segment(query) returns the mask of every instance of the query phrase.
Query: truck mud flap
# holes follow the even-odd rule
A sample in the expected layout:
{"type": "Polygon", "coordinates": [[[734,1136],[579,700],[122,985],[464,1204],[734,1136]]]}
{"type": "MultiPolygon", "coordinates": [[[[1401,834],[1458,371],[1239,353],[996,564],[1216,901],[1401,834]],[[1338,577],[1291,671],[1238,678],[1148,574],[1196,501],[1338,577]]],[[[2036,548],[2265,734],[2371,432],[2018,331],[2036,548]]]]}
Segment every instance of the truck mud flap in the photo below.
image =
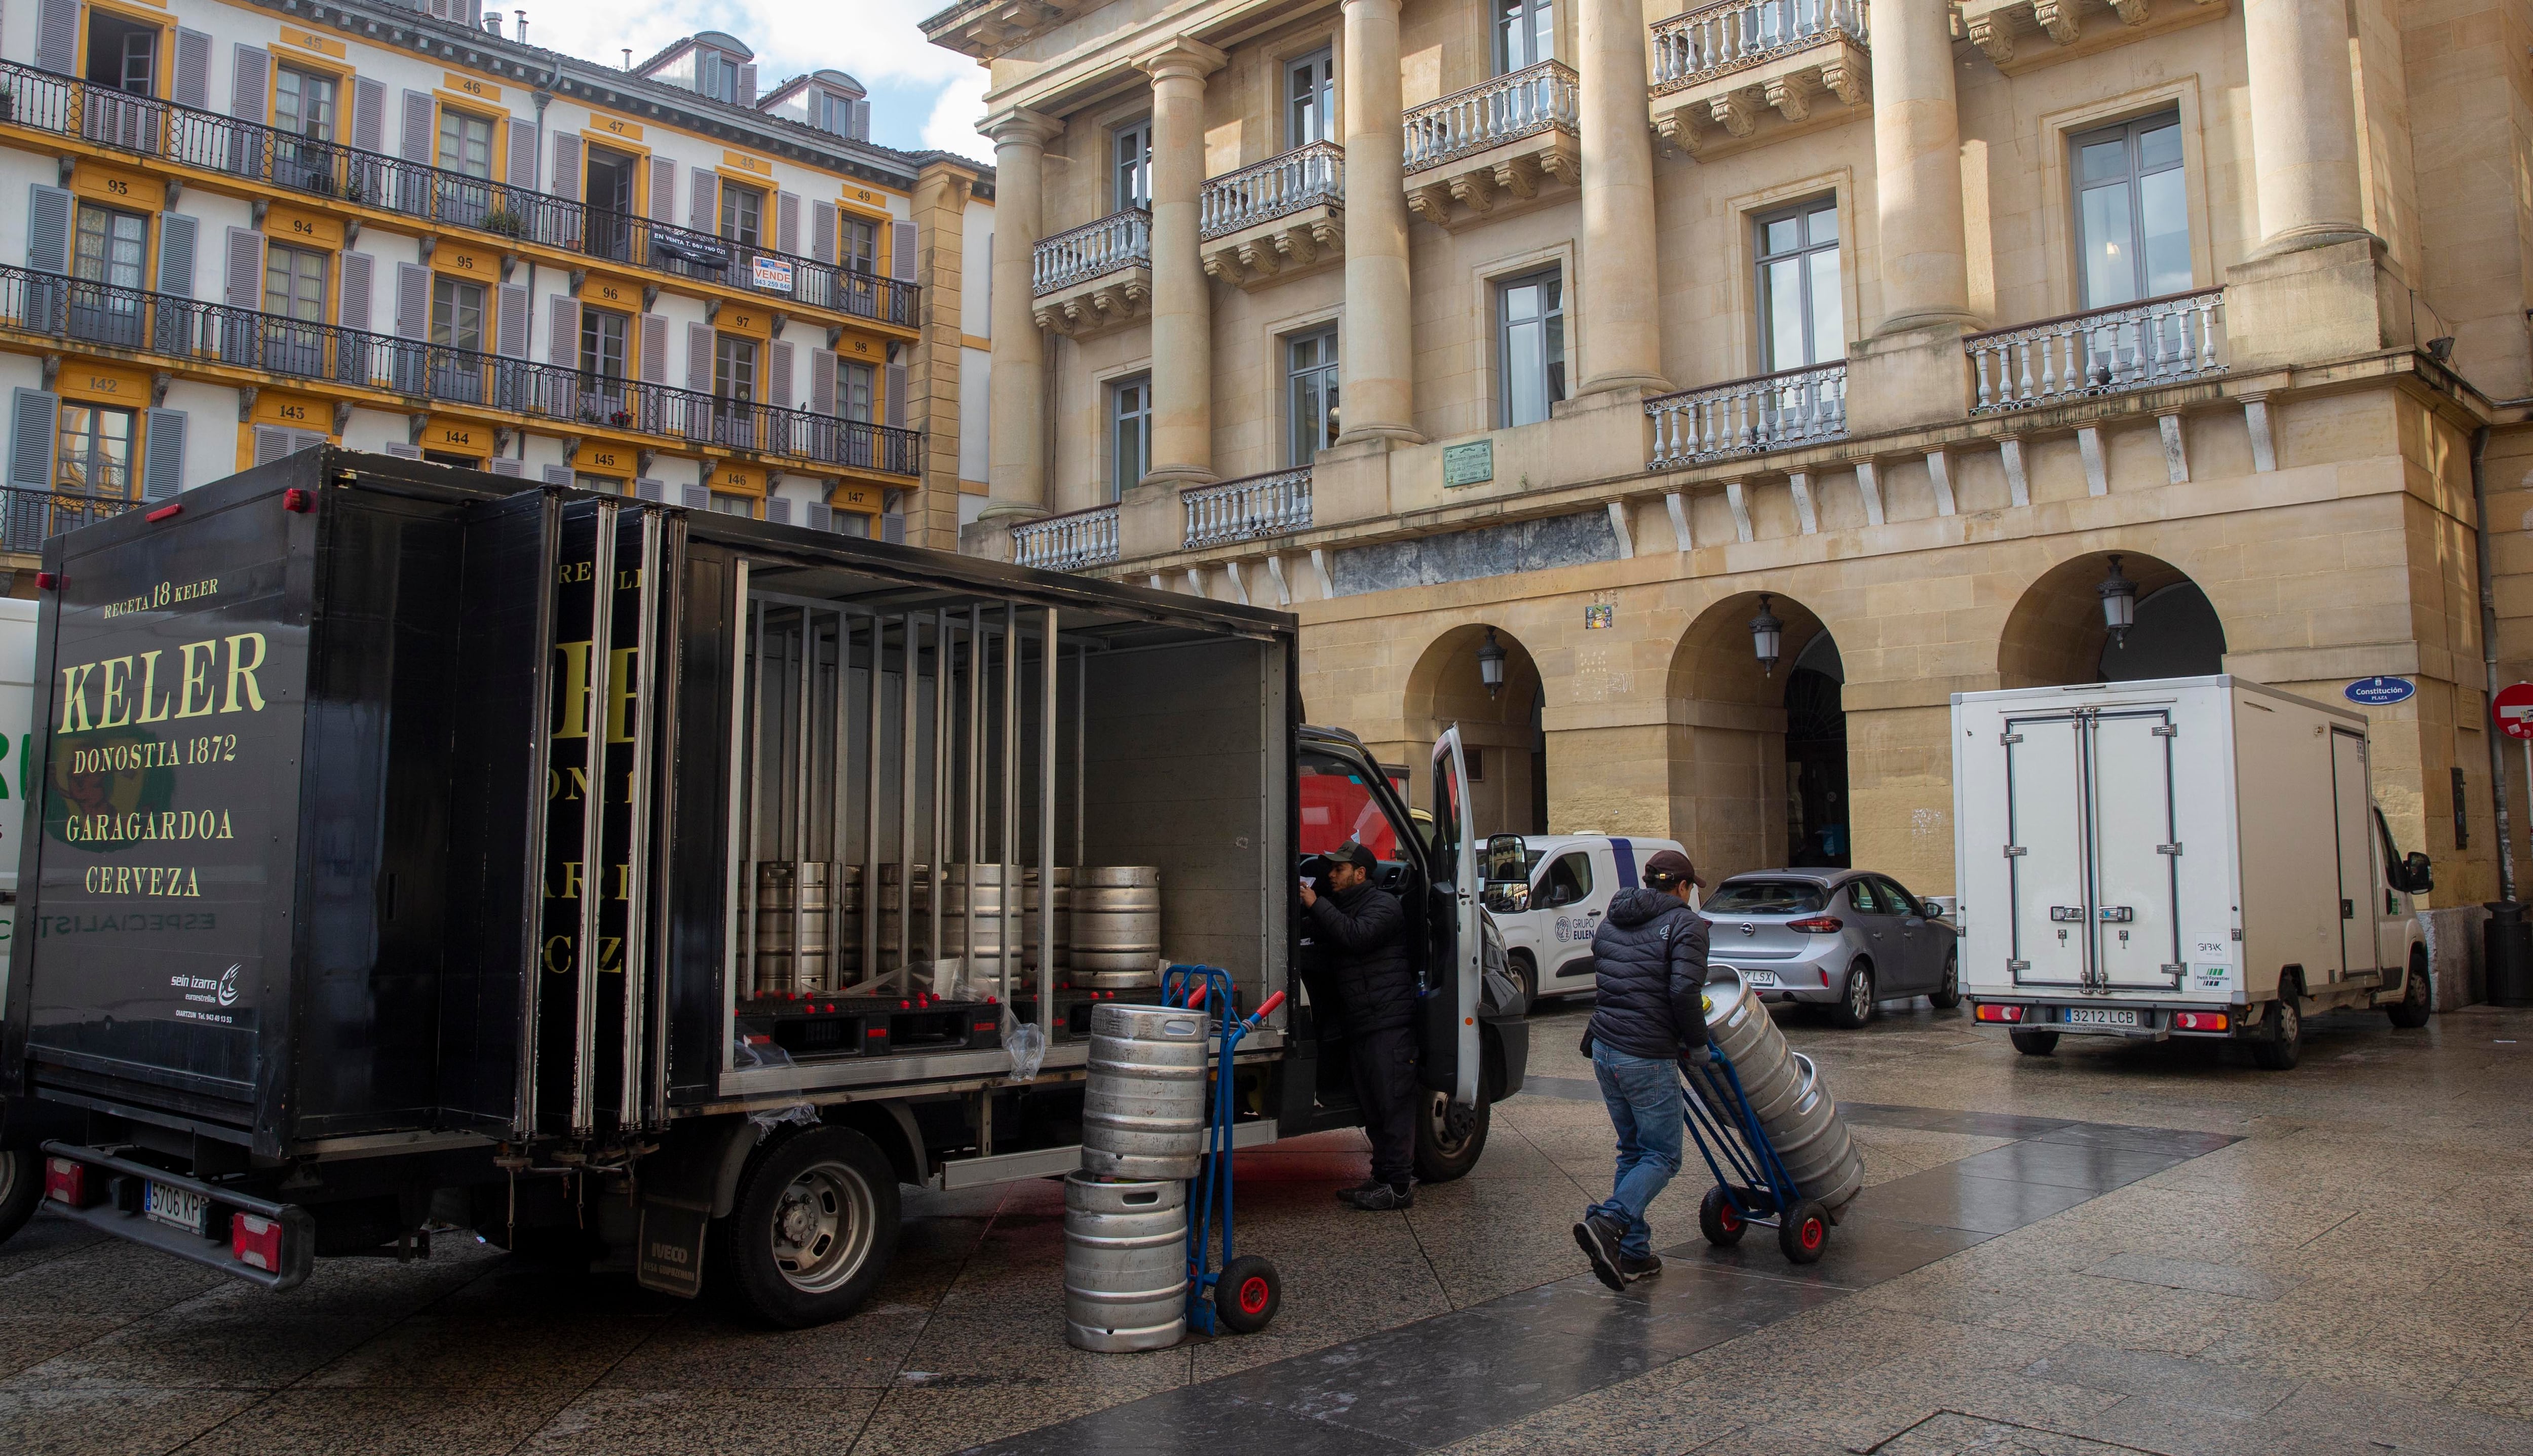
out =
{"type": "Polygon", "coordinates": [[[637,1238],[636,1282],[640,1287],[679,1298],[695,1299],[702,1290],[702,1269],[709,1219],[709,1207],[686,1200],[645,1196],[640,1206],[637,1238]]]}
{"type": "Polygon", "coordinates": [[[74,1144],[54,1140],[42,1143],[47,1205],[55,1212],[78,1220],[106,1235],[158,1250],[278,1292],[303,1284],[311,1271],[316,1242],[315,1219],[304,1207],[265,1199],[74,1144]],[[203,1232],[198,1234],[144,1212],[149,1185],[202,1199],[203,1232]],[[245,1261],[241,1252],[267,1262],[268,1268],[245,1261]],[[57,1196],[55,1190],[76,1191],[76,1197],[57,1196]],[[253,1220],[242,1232],[235,1223],[240,1220],[253,1220]]]}

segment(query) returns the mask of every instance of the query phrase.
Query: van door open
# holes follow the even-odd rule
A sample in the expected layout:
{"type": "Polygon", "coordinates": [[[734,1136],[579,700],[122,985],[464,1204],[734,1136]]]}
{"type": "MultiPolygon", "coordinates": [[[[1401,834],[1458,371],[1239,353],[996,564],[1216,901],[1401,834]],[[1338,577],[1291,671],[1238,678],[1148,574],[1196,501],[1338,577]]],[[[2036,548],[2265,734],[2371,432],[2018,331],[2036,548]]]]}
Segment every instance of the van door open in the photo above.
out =
{"type": "Polygon", "coordinates": [[[1435,825],[1434,887],[1438,907],[1446,896],[1450,906],[1447,954],[1438,959],[1436,985],[1427,988],[1425,1054],[1429,1061],[1429,1084],[1441,1089],[1438,1064],[1447,1047],[1451,1059],[1448,1090],[1454,1103],[1468,1108],[1477,1106],[1482,1069],[1477,1016],[1481,985],[1477,847],[1469,822],[1468,777],[1456,725],[1436,741],[1432,761],[1435,825]]]}

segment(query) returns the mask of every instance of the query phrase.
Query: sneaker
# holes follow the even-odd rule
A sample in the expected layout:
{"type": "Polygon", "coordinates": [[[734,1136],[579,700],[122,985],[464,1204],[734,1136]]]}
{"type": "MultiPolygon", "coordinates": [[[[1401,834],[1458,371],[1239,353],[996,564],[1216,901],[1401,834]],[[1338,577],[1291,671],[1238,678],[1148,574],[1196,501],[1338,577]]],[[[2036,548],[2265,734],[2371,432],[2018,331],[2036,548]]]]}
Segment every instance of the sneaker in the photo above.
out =
{"type": "Polygon", "coordinates": [[[1624,1288],[1624,1278],[1621,1271],[1620,1246],[1623,1232],[1610,1221],[1597,1215],[1589,1215],[1585,1220],[1574,1225],[1572,1230],[1575,1240],[1590,1260],[1596,1277],[1610,1290],[1619,1291],[1624,1288]]]}
{"type": "Polygon", "coordinates": [[[1349,1191],[1341,1197],[1355,1208],[1370,1211],[1384,1211],[1411,1207],[1413,1203],[1412,1186],[1374,1183],[1368,1189],[1349,1191]]]}
{"type": "Polygon", "coordinates": [[[1659,1255],[1649,1253],[1643,1257],[1622,1256],[1620,1262],[1620,1269],[1624,1281],[1630,1283],[1659,1275],[1664,1267],[1659,1255]]]}
{"type": "Polygon", "coordinates": [[[1385,1187],[1379,1179],[1368,1179],[1363,1182],[1350,1188],[1338,1190],[1333,1196],[1341,1203],[1352,1203],[1356,1197],[1385,1187]]]}

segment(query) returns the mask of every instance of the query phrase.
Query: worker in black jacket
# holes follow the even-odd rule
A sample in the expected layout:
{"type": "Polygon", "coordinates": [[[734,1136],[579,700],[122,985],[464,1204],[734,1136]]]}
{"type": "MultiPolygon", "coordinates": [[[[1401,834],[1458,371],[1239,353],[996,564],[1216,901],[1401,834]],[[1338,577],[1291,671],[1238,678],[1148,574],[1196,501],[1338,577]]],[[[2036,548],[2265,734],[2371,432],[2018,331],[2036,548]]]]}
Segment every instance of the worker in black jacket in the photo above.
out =
{"type": "Polygon", "coordinates": [[[1689,906],[1691,891],[1702,884],[1684,853],[1664,849],[1647,860],[1642,887],[1620,891],[1593,938],[1597,997],[1585,1040],[1618,1138],[1614,1194],[1589,1209],[1572,1231],[1601,1281],[1613,1290],[1660,1272],[1661,1262],[1652,1252],[1645,1211],[1681,1166],[1684,1109],[1680,1063],[1706,1060],[1709,1038],[1702,1006],[1708,948],[1708,923],[1689,906]]]}
{"type": "Polygon", "coordinates": [[[1306,881],[1299,892],[1314,942],[1330,969],[1344,1003],[1345,1023],[1352,1047],[1352,1073],[1365,1130],[1373,1145],[1371,1180],[1337,1194],[1340,1200],[1366,1210],[1404,1208],[1412,1204],[1413,1123],[1417,1099],[1416,1051],[1412,1024],[1418,987],[1407,956],[1405,915],[1395,897],[1369,882],[1378,860],[1366,846],[1351,841],[1328,856],[1327,895],[1319,895],[1306,881]]]}

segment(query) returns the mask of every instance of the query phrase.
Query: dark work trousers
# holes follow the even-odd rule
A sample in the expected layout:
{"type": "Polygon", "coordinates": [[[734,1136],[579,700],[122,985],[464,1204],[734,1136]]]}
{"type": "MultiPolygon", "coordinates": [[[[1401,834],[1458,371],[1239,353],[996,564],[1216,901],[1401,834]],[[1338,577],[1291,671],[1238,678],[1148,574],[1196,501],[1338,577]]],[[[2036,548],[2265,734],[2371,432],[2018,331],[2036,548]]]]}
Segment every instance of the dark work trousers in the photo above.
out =
{"type": "Polygon", "coordinates": [[[1373,1146],[1371,1173],[1375,1179],[1402,1189],[1411,1182],[1415,1118],[1418,1108],[1417,1055],[1413,1027],[1402,1026],[1355,1034],[1352,1053],[1353,1081],[1362,1112],[1364,1128],[1373,1146]]]}

